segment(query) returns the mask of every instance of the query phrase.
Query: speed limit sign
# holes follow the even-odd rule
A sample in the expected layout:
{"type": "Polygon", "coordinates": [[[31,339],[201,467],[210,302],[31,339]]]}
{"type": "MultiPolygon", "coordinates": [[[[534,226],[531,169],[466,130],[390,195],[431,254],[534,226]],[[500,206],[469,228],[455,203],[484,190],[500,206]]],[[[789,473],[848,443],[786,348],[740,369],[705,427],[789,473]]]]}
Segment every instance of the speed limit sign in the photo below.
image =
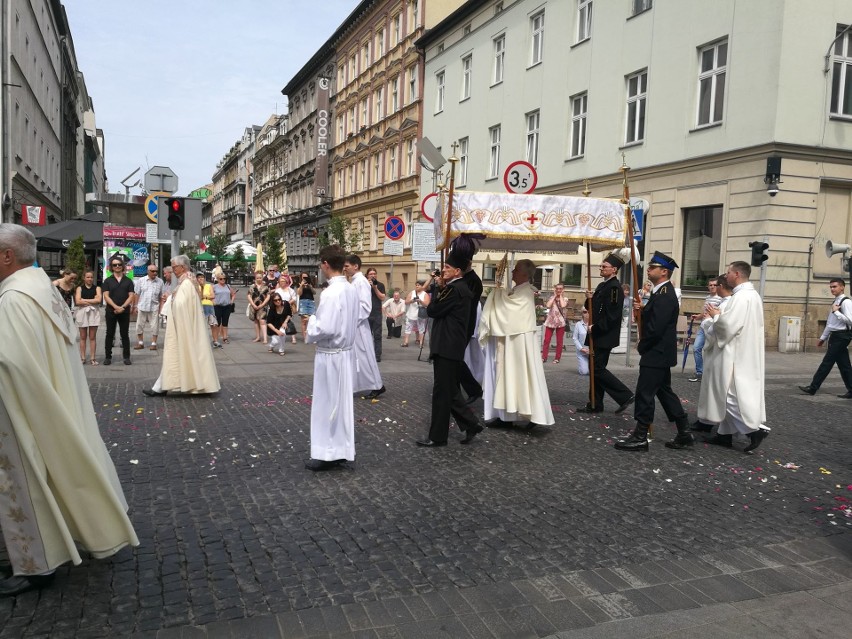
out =
{"type": "Polygon", "coordinates": [[[504,175],[504,186],[508,192],[518,194],[529,194],[535,189],[537,182],[537,174],[534,166],[528,162],[524,161],[515,161],[506,168],[504,175]]]}

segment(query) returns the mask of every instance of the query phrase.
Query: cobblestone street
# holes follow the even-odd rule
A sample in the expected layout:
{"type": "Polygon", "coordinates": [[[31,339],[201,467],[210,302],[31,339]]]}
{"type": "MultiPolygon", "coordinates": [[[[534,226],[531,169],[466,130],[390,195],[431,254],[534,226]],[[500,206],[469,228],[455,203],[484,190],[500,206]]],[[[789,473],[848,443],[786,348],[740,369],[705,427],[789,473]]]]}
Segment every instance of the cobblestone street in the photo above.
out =
{"type": "MultiPolygon", "coordinates": [[[[412,443],[426,429],[432,370],[410,350],[386,345],[382,366],[388,392],[376,403],[356,399],[357,462],[332,472],[313,474],[302,468],[308,454],[312,348],[300,343],[273,363],[244,327],[232,330],[232,344],[217,353],[224,387],[216,397],[150,399],[139,392],[156,374],[159,353],[134,352],[134,367],[87,368],[103,434],[121,477],[142,546],[108,560],[61,568],[52,588],[0,601],[0,637],[231,636],[543,636],[617,620],[845,583],[852,575],[849,534],[852,479],[848,451],[849,403],[834,396],[843,387],[835,372],[817,397],[799,395],[794,384],[806,382],[820,355],[773,356],[766,387],[771,435],[755,456],[702,444],[687,452],[663,448],[674,427],[660,423],[649,454],[622,454],[611,448],[612,439],[632,428],[632,418],[607,412],[590,418],[573,412],[584,402],[587,380],[576,375],[572,354],[546,370],[557,424],[549,429],[486,429],[471,446],[459,446],[457,430],[446,448],[423,450],[412,443]],[[252,357],[257,359],[256,374],[245,376],[252,357]]],[[[699,388],[677,371],[674,383],[693,419],[699,388]]],[[[626,384],[634,385],[638,370],[619,367],[626,384]]]]}

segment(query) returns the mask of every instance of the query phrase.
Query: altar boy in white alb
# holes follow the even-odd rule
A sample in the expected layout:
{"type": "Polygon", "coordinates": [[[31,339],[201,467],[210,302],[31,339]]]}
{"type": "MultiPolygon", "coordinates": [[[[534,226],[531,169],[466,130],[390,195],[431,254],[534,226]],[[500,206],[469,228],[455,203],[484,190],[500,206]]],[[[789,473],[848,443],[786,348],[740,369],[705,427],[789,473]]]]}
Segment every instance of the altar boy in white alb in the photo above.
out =
{"type": "Polygon", "coordinates": [[[328,287],[324,290],[315,314],[310,317],[307,328],[307,342],[317,344],[314,365],[313,392],[311,412],[311,460],[306,463],[306,468],[315,471],[330,470],[345,461],[355,461],[353,389],[355,361],[354,347],[358,325],[359,301],[357,292],[343,274],[344,252],[338,245],[331,245],[320,250],[321,270],[328,280],[328,287]]]}

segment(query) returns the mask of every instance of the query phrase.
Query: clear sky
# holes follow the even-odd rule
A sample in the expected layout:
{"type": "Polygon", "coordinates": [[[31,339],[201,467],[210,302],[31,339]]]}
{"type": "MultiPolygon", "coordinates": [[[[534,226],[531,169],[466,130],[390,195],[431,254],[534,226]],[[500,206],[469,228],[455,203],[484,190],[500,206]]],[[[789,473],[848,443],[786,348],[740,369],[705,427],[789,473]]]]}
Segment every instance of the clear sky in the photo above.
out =
{"type": "Polygon", "coordinates": [[[179,194],[183,195],[210,182],[217,164],[250,124],[262,125],[271,114],[286,112],[281,90],[355,8],[360,0],[144,0],[64,0],[79,66],[94,104],[97,126],[104,131],[107,175],[111,192],[125,192],[119,181],[141,165],[141,170],[134,180],[153,165],[168,166],[179,176],[179,194]]]}

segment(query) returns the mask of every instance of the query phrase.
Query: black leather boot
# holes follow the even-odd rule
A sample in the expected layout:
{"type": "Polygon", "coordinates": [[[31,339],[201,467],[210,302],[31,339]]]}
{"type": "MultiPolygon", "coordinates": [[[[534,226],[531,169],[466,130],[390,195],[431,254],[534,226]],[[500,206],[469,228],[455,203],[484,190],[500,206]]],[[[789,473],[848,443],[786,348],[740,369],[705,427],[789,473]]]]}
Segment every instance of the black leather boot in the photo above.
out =
{"type": "Polygon", "coordinates": [[[677,421],[677,434],[673,440],[665,443],[666,448],[677,449],[691,448],[694,444],[694,438],[689,431],[689,424],[687,418],[685,417],[677,421]]]}
{"type": "Polygon", "coordinates": [[[614,445],[614,449],[629,451],[648,451],[649,447],[648,435],[649,425],[643,425],[637,423],[636,427],[631,435],[625,439],[617,441],[614,445]]]}

